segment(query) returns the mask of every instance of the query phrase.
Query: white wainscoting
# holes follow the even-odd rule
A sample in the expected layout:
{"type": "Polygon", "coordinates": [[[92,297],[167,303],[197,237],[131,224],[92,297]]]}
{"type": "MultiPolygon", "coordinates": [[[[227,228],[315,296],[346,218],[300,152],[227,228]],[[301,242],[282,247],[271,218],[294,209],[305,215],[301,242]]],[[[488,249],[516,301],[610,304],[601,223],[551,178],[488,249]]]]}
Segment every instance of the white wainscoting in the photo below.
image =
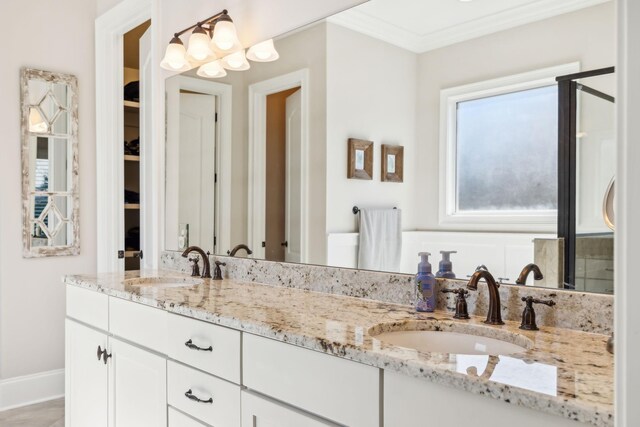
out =
{"type": "MultiPolygon", "coordinates": [[[[399,269],[401,273],[415,274],[419,260],[418,253],[424,251],[432,253],[431,261],[435,274],[441,257],[439,250],[457,250],[458,254],[452,254],[453,270],[459,278],[464,278],[472,273],[478,265],[485,264],[496,278],[501,277],[510,282],[514,282],[522,268],[534,259],[533,238],[556,238],[556,234],[467,232],[413,231],[404,231],[403,236],[401,264],[399,269]]],[[[356,268],[358,255],[358,233],[329,233],[328,238],[327,265],[349,268],[356,268]]],[[[534,280],[530,275],[528,285],[534,280]]]]}
{"type": "Polygon", "coordinates": [[[64,395],[64,369],[59,369],[35,374],[11,378],[0,381],[0,411],[7,410],[32,404],[63,397],[64,395]]]}

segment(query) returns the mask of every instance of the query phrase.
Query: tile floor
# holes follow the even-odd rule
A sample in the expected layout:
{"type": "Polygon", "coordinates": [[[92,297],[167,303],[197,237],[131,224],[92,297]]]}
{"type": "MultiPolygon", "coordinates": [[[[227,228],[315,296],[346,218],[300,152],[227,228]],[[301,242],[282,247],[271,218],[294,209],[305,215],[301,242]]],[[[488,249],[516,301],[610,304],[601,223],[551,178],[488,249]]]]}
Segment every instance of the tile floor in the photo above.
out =
{"type": "Polygon", "coordinates": [[[5,427],[64,427],[64,399],[58,399],[23,407],[0,412],[0,426],[5,427]]]}

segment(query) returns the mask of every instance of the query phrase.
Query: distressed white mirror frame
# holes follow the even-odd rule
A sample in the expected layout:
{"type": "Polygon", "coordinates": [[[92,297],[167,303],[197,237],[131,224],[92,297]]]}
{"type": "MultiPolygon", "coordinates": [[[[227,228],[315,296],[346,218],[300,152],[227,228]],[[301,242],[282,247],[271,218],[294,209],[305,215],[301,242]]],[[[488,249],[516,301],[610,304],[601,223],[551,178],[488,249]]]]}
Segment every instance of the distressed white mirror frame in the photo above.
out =
{"type": "Polygon", "coordinates": [[[21,72],[21,140],[23,243],[23,258],[78,255],[80,251],[79,226],[78,163],[78,111],[77,78],[73,75],[23,68],[21,72]],[[66,189],[48,188],[37,190],[35,173],[31,173],[31,158],[37,154],[30,151],[39,149],[32,142],[34,138],[56,138],[51,140],[66,141],[66,189]],[[39,107],[50,96],[57,112],[48,118],[39,107]],[[65,86],[66,106],[57,102],[54,92],[54,85],[65,86]],[[66,132],[57,135],[54,123],[60,115],[64,115],[67,121],[65,125],[66,132]],[[45,86],[44,95],[30,94],[30,82],[39,82],[45,86]],[[36,203],[31,201],[37,197],[46,197],[47,203],[36,218],[36,203]],[[38,227],[45,236],[43,244],[35,244],[31,234],[38,227]],[[30,126],[30,116],[33,109],[42,126],[30,126]],[[57,225],[51,229],[47,226],[52,222],[44,219],[50,214],[55,218],[57,225]],[[64,208],[56,206],[56,201],[62,198],[67,202],[64,208]],[[60,233],[66,233],[61,244],[55,240],[60,233]],[[42,99],[34,101],[34,95],[42,99]]]}

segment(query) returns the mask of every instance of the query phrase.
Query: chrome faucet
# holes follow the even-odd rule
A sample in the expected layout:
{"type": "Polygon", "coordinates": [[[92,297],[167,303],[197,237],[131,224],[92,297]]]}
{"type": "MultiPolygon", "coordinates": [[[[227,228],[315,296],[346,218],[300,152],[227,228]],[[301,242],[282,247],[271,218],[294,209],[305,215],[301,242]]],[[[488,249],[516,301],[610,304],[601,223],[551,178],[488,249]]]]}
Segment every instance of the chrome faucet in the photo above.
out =
{"type": "Polygon", "coordinates": [[[519,285],[525,285],[529,274],[533,271],[534,275],[534,280],[542,280],[544,277],[539,267],[535,263],[530,263],[523,268],[518,278],[515,283],[519,285]]]}
{"type": "Polygon", "coordinates": [[[227,254],[232,257],[234,257],[239,250],[245,250],[247,254],[247,255],[251,255],[253,253],[250,249],[246,244],[239,244],[229,251],[227,251],[227,254]]]}
{"type": "Polygon", "coordinates": [[[201,277],[204,278],[211,278],[209,254],[204,252],[204,250],[197,246],[190,246],[182,253],[182,257],[187,258],[189,254],[194,251],[200,254],[203,260],[204,265],[203,270],[201,277]]]}
{"type": "Polygon", "coordinates": [[[483,279],[486,281],[489,291],[489,309],[485,323],[495,325],[503,325],[504,323],[501,318],[501,307],[499,291],[499,285],[489,271],[485,270],[477,270],[472,276],[467,285],[468,289],[476,291],[479,280],[483,279]]]}

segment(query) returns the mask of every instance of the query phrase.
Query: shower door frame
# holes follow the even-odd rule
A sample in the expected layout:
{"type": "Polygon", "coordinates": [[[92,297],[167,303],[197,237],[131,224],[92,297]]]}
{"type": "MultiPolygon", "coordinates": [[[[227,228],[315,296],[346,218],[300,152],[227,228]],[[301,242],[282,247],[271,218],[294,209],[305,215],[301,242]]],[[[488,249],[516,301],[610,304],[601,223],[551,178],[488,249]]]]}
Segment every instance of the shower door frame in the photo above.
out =
{"type": "Polygon", "coordinates": [[[558,238],[562,238],[564,242],[564,270],[563,289],[575,289],[576,219],[576,184],[577,178],[576,145],[578,98],[578,90],[582,90],[591,94],[605,99],[614,103],[614,98],[582,84],[576,81],[580,79],[615,73],[615,66],[598,69],[556,77],[558,88],[558,211],[557,230],[558,238]]]}

